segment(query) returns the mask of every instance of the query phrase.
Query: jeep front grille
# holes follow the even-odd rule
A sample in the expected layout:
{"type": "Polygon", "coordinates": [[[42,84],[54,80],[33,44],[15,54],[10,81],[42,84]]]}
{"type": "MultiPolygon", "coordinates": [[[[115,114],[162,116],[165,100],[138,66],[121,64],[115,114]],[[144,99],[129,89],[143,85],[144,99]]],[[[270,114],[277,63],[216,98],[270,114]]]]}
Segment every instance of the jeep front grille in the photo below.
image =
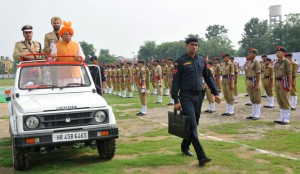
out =
{"type": "Polygon", "coordinates": [[[63,127],[80,126],[84,125],[95,124],[92,112],[85,112],[83,113],[73,113],[67,114],[53,115],[49,115],[41,116],[41,123],[40,127],[45,129],[58,128],[63,127]]]}

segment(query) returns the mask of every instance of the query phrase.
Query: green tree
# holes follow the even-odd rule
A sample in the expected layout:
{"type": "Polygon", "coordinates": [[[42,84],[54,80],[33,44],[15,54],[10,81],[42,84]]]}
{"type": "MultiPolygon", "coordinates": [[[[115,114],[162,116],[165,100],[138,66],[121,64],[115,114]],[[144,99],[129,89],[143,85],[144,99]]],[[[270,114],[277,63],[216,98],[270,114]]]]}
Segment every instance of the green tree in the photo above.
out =
{"type": "Polygon", "coordinates": [[[84,54],[85,54],[86,59],[85,60],[86,63],[90,64],[90,60],[89,59],[90,57],[95,55],[96,50],[93,45],[94,44],[88,44],[87,42],[83,41],[81,42],[79,42],[84,54]]]}
{"type": "Polygon", "coordinates": [[[271,42],[270,41],[270,35],[268,35],[269,28],[268,25],[267,20],[263,20],[261,21],[257,18],[251,18],[250,21],[245,24],[244,28],[244,32],[242,35],[242,40],[238,42],[241,46],[239,54],[243,55],[247,54],[250,47],[252,47],[258,49],[259,53],[269,54],[269,50],[271,42]]]}
{"type": "Polygon", "coordinates": [[[207,32],[206,34],[205,32],[205,37],[208,39],[214,37],[223,36],[227,34],[228,30],[229,29],[226,29],[223,25],[219,25],[215,24],[216,25],[209,25],[206,30],[207,32]]]}
{"type": "Polygon", "coordinates": [[[98,58],[99,62],[104,62],[108,64],[109,64],[113,63],[117,61],[114,55],[111,55],[109,50],[107,49],[100,49],[100,50],[98,58]]]}
{"type": "Polygon", "coordinates": [[[156,46],[157,48],[155,41],[146,41],[145,40],[144,45],[140,46],[140,48],[138,52],[138,57],[140,60],[144,60],[146,61],[150,58],[156,57],[156,46]]]}

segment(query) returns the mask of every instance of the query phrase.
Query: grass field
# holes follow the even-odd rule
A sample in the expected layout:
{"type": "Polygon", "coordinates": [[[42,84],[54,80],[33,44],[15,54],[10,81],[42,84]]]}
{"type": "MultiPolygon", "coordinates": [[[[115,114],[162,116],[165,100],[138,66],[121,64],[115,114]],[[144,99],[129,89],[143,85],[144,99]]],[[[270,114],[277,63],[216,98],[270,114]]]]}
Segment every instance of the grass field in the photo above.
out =
{"type": "MultiPolygon", "coordinates": [[[[195,157],[186,157],[181,154],[179,147],[181,139],[168,135],[166,127],[155,127],[156,121],[143,120],[133,114],[140,109],[140,102],[138,97],[129,99],[111,95],[105,95],[105,99],[113,107],[117,120],[118,124],[121,128],[120,137],[117,142],[117,155],[112,161],[101,161],[98,157],[97,151],[89,148],[75,149],[68,150],[62,149],[50,152],[46,155],[34,154],[30,154],[30,163],[31,167],[28,171],[15,173],[50,173],[63,174],[68,173],[91,174],[102,173],[112,174],[127,173],[174,173],[178,174],[197,173],[222,174],[224,173],[233,174],[247,173],[252,174],[260,173],[281,174],[290,173],[295,174],[300,173],[300,150],[299,146],[300,142],[300,121],[296,121],[288,127],[282,127],[274,129],[274,124],[269,121],[262,120],[255,122],[235,121],[237,122],[221,122],[221,124],[200,124],[199,130],[201,134],[206,134],[228,140],[229,141],[217,141],[201,136],[201,140],[206,152],[214,160],[206,166],[202,168],[197,167],[197,162],[195,157]],[[257,152],[256,148],[264,149],[276,154],[280,154],[297,158],[297,160],[290,159],[274,155],[266,154],[257,152]],[[125,134],[136,128],[141,130],[129,135],[125,134]],[[247,147],[243,146],[244,143],[247,147]]],[[[9,138],[2,138],[0,141],[0,174],[1,168],[12,172],[11,145],[9,138]]],[[[164,108],[169,101],[169,97],[164,97],[164,104],[154,104],[157,97],[148,95],[148,109],[164,108]]],[[[244,76],[240,76],[238,84],[238,90],[241,94],[246,92],[244,84],[244,76]]],[[[13,80],[4,80],[0,79],[0,86],[12,86],[13,80]]],[[[298,77],[297,84],[297,90],[300,91],[300,80],[298,77]]],[[[7,120],[8,116],[4,116],[0,120],[7,120]]],[[[220,119],[212,117],[211,119],[220,119]]],[[[135,92],[134,96],[138,96],[135,92]]]]}

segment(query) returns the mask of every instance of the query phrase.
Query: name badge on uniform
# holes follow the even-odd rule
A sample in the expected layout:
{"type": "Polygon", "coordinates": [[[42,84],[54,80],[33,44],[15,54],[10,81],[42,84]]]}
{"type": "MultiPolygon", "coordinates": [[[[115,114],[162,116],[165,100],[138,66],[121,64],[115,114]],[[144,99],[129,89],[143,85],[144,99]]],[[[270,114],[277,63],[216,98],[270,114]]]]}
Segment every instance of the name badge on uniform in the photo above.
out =
{"type": "Polygon", "coordinates": [[[190,62],[187,62],[183,63],[184,66],[189,65],[192,63],[190,62]]]}

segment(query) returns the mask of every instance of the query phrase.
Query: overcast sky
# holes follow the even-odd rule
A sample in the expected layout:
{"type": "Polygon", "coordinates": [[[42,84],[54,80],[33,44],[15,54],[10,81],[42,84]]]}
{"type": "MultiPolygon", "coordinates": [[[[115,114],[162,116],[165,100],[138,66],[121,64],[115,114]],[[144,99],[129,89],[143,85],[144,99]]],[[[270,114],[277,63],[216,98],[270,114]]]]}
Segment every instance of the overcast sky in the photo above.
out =
{"type": "Polygon", "coordinates": [[[66,21],[72,21],[74,32],[73,42],[85,41],[94,45],[97,50],[97,56],[100,49],[108,49],[114,54],[119,56],[132,57],[132,52],[137,52],[144,41],[151,40],[155,40],[157,44],[170,41],[176,41],[185,38],[189,33],[198,34],[204,38],[207,26],[217,24],[224,25],[228,30],[229,38],[233,41],[233,45],[238,48],[237,42],[241,39],[241,35],[245,24],[253,17],[257,17],[260,19],[269,19],[269,13],[268,8],[272,5],[282,5],[282,14],[295,13],[300,13],[300,0],[238,0],[173,0],[0,0],[0,7],[1,30],[0,35],[0,55],[11,57],[15,42],[19,41],[24,39],[21,30],[22,26],[26,24],[32,24],[34,31],[33,40],[41,42],[43,47],[44,34],[53,30],[49,20],[54,16],[59,16],[66,21]]]}

